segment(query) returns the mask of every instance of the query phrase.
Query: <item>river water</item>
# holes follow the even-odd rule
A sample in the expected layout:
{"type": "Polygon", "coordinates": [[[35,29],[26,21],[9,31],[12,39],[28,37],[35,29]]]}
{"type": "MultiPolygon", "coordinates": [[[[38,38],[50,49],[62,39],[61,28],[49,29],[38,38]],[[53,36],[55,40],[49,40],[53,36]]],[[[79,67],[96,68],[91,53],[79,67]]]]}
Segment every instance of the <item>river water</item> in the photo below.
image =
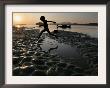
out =
{"type": "MultiPolygon", "coordinates": [[[[57,27],[56,25],[49,25],[49,29],[50,31],[57,30],[55,29],[59,30],[63,30],[67,31],[76,32],[87,34],[91,36],[92,37],[98,38],[98,26],[94,26],[80,25],[71,25],[71,28],[64,28],[66,29],[59,28],[57,29],[57,27]]],[[[28,25],[28,27],[35,27],[36,29],[40,29],[40,32],[43,28],[44,27],[40,27],[33,25],[28,25]]]]}

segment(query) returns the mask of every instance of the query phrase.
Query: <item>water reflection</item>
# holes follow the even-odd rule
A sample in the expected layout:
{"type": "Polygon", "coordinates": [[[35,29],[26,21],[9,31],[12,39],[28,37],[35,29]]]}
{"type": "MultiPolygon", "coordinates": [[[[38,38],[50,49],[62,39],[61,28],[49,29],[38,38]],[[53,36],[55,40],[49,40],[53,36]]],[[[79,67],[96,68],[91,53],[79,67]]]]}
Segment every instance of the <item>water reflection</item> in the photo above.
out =
{"type": "Polygon", "coordinates": [[[43,52],[44,51],[52,54],[56,54],[62,57],[73,58],[78,58],[79,57],[79,53],[78,49],[74,46],[68,45],[69,44],[60,43],[57,41],[53,39],[51,39],[48,37],[47,36],[40,46],[43,52]],[[56,47],[55,48],[55,46],[56,46],[56,47]]]}

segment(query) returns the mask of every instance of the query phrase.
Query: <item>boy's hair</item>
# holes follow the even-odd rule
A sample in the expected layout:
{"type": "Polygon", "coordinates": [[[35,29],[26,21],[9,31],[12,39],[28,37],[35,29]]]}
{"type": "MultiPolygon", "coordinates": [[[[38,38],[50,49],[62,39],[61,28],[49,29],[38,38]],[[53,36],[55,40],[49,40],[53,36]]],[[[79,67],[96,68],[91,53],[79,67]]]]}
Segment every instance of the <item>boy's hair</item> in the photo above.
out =
{"type": "Polygon", "coordinates": [[[41,16],[40,19],[41,20],[45,20],[45,16],[41,16]]]}

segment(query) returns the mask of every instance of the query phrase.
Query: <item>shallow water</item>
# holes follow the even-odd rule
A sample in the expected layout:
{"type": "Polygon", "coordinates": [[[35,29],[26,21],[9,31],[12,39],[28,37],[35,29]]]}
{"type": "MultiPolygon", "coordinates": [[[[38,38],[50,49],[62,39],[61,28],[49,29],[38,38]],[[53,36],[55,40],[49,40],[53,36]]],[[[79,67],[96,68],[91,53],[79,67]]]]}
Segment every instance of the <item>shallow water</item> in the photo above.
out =
{"type": "MultiPolygon", "coordinates": [[[[98,36],[98,27],[97,26],[93,26],[81,25],[71,25],[71,28],[67,28],[63,29],[62,28],[58,28],[58,30],[63,30],[68,31],[81,33],[91,35],[89,36],[97,38],[98,36]]],[[[51,31],[54,31],[52,30],[57,29],[55,25],[49,25],[51,31]]]]}
{"type": "MultiPolygon", "coordinates": [[[[71,28],[67,28],[63,29],[62,28],[58,28],[58,30],[63,30],[67,31],[76,32],[87,34],[91,36],[92,37],[98,38],[98,26],[94,26],[82,25],[71,25],[71,28]]],[[[49,30],[52,31],[56,30],[57,28],[57,26],[55,25],[49,25],[49,30]]],[[[38,29],[42,30],[43,28],[44,27],[40,27],[36,26],[36,29],[38,29]]],[[[35,27],[35,25],[26,25],[29,27],[35,27]]]]}
{"type": "Polygon", "coordinates": [[[77,46],[73,46],[73,47],[67,44],[61,43],[60,43],[57,41],[53,39],[51,39],[48,37],[46,37],[42,43],[40,44],[42,45],[40,45],[43,51],[48,52],[48,51],[52,54],[56,54],[62,57],[71,58],[75,59],[79,57],[79,52],[77,48],[75,47],[77,46]]]}

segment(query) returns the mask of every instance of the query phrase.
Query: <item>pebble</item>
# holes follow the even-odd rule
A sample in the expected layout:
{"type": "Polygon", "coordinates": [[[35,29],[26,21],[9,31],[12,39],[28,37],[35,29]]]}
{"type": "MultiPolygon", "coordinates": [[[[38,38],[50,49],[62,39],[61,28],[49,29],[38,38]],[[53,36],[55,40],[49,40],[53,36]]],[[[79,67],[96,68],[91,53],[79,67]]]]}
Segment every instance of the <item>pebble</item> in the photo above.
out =
{"type": "Polygon", "coordinates": [[[32,59],[32,63],[38,65],[44,65],[45,63],[45,61],[41,59],[42,60],[38,59],[32,59]]]}
{"type": "Polygon", "coordinates": [[[36,71],[33,71],[31,75],[34,76],[46,76],[46,72],[44,71],[38,70],[34,70],[36,71]]]}

